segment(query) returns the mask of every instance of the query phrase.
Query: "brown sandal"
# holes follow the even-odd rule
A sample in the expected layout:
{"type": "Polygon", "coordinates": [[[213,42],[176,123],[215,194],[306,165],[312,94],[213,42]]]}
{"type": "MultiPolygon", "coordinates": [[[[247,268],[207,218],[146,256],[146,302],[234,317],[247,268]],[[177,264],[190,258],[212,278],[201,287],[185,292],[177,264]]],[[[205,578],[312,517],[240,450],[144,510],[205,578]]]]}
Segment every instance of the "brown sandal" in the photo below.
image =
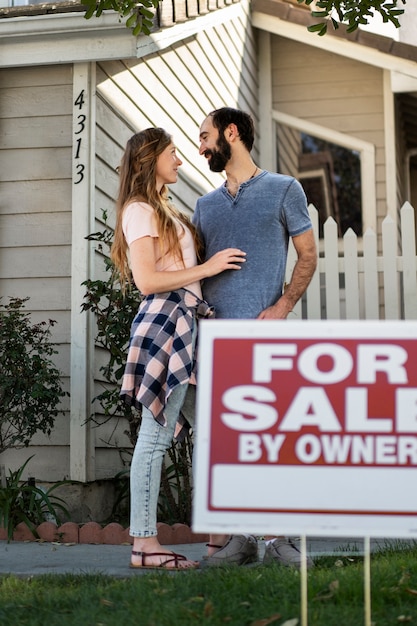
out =
{"type": "MultiPolygon", "coordinates": [[[[220,545],[209,543],[204,544],[209,548],[213,548],[219,550],[224,547],[221,545],[220,545]]],[[[207,555],[204,555],[203,558],[203,560],[206,560],[211,557],[207,555]]]]}
{"type": "Polygon", "coordinates": [[[150,552],[150,553],[139,551],[132,551],[132,555],[137,556],[141,556],[141,565],[130,564],[130,568],[145,569],[164,569],[176,571],[178,570],[195,569],[199,565],[193,565],[189,567],[180,567],[178,562],[185,561],[189,560],[183,555],[172,552],[168,553],[164,552],[150,552]],[[171,557],[173,558],[168,558],[164,561],[157,565],[146,565],[145,562],[147,557],[151,557],[154,556],[162,556],[171,557]],[[174,562],[174,566],[170,567],[167,567],[167,564],[171,563],[174,562]]]}

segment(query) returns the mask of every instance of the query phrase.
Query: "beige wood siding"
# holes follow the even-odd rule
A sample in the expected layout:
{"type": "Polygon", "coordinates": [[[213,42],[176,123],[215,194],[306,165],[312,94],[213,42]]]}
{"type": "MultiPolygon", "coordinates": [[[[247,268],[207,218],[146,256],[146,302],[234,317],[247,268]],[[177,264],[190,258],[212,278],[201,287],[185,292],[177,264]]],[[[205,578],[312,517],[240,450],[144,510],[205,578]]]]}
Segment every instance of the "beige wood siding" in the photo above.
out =
{"type": "MultiPolygon", "coordinates": [[[[0,171],[0,295],[5,303],[9,297],[30,298],[25,309],[31,312],[34,323],[51,318],[58,322],[52,330],[53,341],[57,343],[59,352],[55,359],[57,365],[62,372],[65,390],[69,388],[70,298],[71,219],[71,135],[72,113],[72,68],[68,65],[59,66],[6,69],[0,70],[0,112],[2,160],[0,171]]],[[[68,450],[69,432],[68,413],[58,418],[50,439],[39,435],[33,441],[30,453],[36,455],[30,464],[30,473],[42,480],[56,480],[68,475],[68,450]]],[[[15,467],[28,457],[28,450],[8,451],[3,455],[5,464],[15,467]]],[[[64,405],[68,410],[68,400],[64,405]]]]}
{"type": "Polygon", "coordinates": [[[272,87],[273,109],[370,143],[376,147],[376,182],[378,231],[380,232],[380,223],[386,214],[385,158],[384,147],[383,71],[378,68],[275,35],[272,39],[272,87]]]}

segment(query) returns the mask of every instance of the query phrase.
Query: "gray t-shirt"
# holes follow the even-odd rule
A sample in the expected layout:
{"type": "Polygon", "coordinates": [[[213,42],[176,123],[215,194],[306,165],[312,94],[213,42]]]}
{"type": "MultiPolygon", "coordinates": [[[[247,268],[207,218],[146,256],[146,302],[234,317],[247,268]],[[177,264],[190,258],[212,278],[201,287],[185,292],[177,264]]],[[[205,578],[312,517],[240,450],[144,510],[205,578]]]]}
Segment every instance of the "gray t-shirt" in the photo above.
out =
{"type": "Polygon", "coordinates": [[[203,281],[203,298],[216,309],[216,318],[256,318],[262,310],[275,303],[282,294],[285,272],[289,237],[297,236],[312,228],[304,192],[298,181],[291,177],[264,171],[256,177],[241,184],[234,198],[224,185],[197,200],[193,221],[204,243],[206,259],[212,257],[217,251],[230,247],[240,248],[248,254],[241,270],[229,270],[203,281]]]}

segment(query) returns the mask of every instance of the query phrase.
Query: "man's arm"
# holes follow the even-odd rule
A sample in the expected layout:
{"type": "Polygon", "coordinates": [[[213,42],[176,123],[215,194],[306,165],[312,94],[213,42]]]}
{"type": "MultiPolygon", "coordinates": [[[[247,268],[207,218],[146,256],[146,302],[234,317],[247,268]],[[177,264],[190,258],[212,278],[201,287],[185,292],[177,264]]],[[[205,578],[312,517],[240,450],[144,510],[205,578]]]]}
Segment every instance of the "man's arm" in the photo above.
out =
{"type": "Polygon", "coordinates": [[[313,230],[311,229],[292,239],[298,257],[292,274],[291,281],[286,288],[284,293],[277,302],[260,313],[257,319],[286,319],[288,315],[293,309],[298,300],[302,297],[310,282],[317,265],[317,254],[313,230]]]}

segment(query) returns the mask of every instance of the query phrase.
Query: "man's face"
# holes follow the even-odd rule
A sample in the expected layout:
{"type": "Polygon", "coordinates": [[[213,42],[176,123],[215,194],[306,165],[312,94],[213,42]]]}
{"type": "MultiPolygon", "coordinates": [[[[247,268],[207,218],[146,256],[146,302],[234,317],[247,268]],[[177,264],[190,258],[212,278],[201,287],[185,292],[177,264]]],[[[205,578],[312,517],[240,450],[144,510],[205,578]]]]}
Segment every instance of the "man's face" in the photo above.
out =
{"type": "Polygon", "coordinates": [[[229,144],[225,138],[213,125],[211,117],[209,115],[200,127],[200,145],[199,154],[205,156],[209,164],[210,170],[214,172],[222,172],[226,166],[231,157],[231,149],[229,144]]]}

